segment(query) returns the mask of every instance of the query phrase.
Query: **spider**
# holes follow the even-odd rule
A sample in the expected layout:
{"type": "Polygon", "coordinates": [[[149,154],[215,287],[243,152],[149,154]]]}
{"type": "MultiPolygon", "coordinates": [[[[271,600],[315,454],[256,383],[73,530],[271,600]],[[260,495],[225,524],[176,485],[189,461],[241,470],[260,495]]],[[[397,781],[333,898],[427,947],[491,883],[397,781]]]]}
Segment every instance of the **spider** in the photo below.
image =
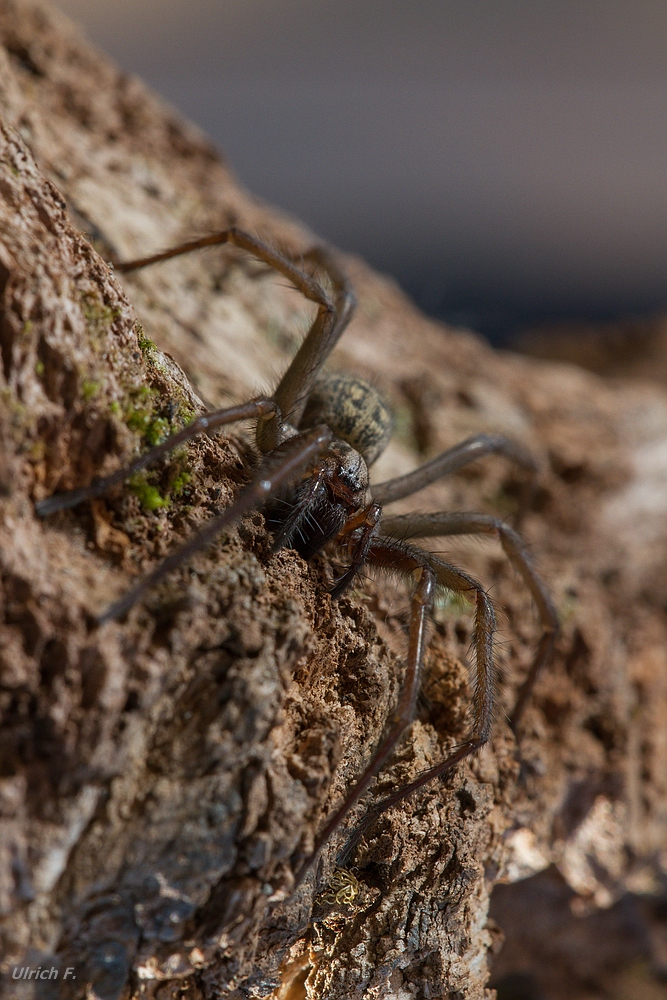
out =
{"type": "Polygon", "coordinates": [[[490,453],[501,454],[531,475],[537,470],[533,459],[519,445],[500,435],[477,434],[434,458],[412,472],[369,487],[369,469],[388,444],[392,431],[392,414],[376,388],[356,376],[322,373],[323,366],[350,320],[356,302],[351,288],[330,250],[319,246],[294,259],[238,228],[230,228],[141,259],[114,263],[117,270],[127,273],[205,247],[231,243],[277,271],[317,307],[317,314],[304,340],[272,396],[260,396],[242,404],[206,413],[126,466],[84,488],[59,493],[35,505],[42,517],[98,496],[193,437],[248,418],[256,419],[256,445],[262,460],[258,470],[234,502],[107,609],[98,619],[100,624],[124,615],[158,582],[249,511],[260,507],[273,534],[273,550],[292,546],[307,560],[332,542],[346,558],[348,567],[330,590],[334,600],[347,589],[364,566],[392,569],[413,581],[406,669],[394,716],[366,768],[318,834],[312,850],[294,876],[297,887],[326,844],[391,755],[413,715],[420,686],[428,621],[438,586],[473,597],[475,605],[475,682],[471,728],[463,742],[445,759],[381,801],[368,812],[345,849],[345,857],[381,813],[479,750],[489,740],[494,710],[493,636],[497,624],[492,604],[483,586],[470,575],[413,543],[417,537],[494,534],[527,587],[539,613],[542,635],[510,720],[515,730],[538,673],[550,658],[558,629],[556,612],[518,534],[498,518],[483,513],[447,512],[385,516],[384,506],[417,492],[432,482],[490,453]]]}

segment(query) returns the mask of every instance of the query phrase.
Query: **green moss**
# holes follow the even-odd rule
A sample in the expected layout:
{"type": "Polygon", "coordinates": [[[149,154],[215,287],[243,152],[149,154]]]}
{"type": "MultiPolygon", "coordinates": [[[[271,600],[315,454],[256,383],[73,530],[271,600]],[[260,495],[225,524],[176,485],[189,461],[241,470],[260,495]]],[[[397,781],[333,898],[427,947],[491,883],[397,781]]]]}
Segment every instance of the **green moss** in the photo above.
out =
{"type": "Polygon", "coordinates": [[[110,406],[110,410],[112,414],[117,415],[121,413],[121,408],[120,404],[117,400],[113,400],[110,406]]]}
{"type": "Polygon", "coordinates": [[[196,419],[197,413],[191,405],[182,398],[179,402],[178,408],[176,416],[181,423],[182,426],[185,427],[196,419]]]}
{"type": "Polygon", "coordinates": [[[99,383],[91,380],[84,380],[81,385],[82,394],[84,401],[88,401],[94,398],[98,394],[100,387],[99,383]]]}
{"type": "Polygon", "coordinates": [[[144,509],[151,511],[169,507],[170,503],[169,499],[162,496],[157,488],[153,485],[149,483],[145,475],[138,474],[129,479],[129,487],[131,491],[139,500],[144,509]]]}
{"type": "Polygon", "coordinates": [[[150,446],[160,441],[160,433],[165,429],[162,425],[167,422],[160,418],[156,418],[153,413],[156,391],[145,385],[132,390],[124,413],[125,421],[129,429],[142,435],[150,446]],[[158,421],[163,422],[157,427],[152,426],[158,421]]]}
{"type": "Polygon", "coordinates": [[[175,477],[171,485],[171,493],[174,495],[179,495],[192,480],[191,474],[187,471],[182,471],[175,477]]]}
{"type": "Polygon", "coordinates": [[[149,400],[157,396],[158,394],[157,390],[146,385],[142,385],[133,390],[132,394],[133,398],[144,400],[144,401],[149,400]]]}
{"type": "Polygon", "coordinates": [[[134,407],[126,413],[125,418],[126,423],[129,429],[144,435],[149,427],[152,414],[150,410],[134,407]]]}
{"type": "Polygon", "coordinates": [[[152,419],[144,435],[146,441],[151,447],[159,444],[166,440],[170,434],[170,422],[165,418],[159,417],[152,419]]]}
{"type": "Polygon", "coordinates": [[[134,329],[135,335],[136,333],[139,349],[145,354],[156,350],[156,346],[154,342],[145,336],[143,326],[136,322],[134,329]]]}
{"type": "Polygon", "coordinates": [[[99,295],[93,292],[85,292],[81,297],[82,310],[83,314],[89,325],[95,330],[99,332],[113,324],[120,316],[122,311],[117,307],[112,307],[105,304],[99,295]]]}
{"type": "Polygon", "coordinates": [[[41,360],[37,360],[35,364],[35,374],[40,378],[44,373],[45,368],[44,364],[41,360]]]}
{"type": "Polygon", "coordinates": [[[152,406],[143,407],[135,406],[126,413],[125,420],[129,429],[141,434],[147,444],[152,447],[163,442],[169,436],[171,429],[170,422],[165,418],[153,415],[152,406]]]}

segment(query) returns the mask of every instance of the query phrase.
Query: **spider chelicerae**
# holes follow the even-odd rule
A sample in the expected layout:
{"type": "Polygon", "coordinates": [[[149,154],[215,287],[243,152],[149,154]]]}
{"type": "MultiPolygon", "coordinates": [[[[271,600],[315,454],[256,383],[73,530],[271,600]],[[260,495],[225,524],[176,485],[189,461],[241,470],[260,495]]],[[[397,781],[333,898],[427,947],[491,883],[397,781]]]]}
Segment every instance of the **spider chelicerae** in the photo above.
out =
{"type": "Polygon", "coordinates": [[[231,505],[162,562],[100,616],[99,623],[123,616],[159,581],[249,511],[260,507],[273,534],[273,550],[292,546],[307,560],[331,543],[337,546],[349,566],[335,583],[330,596],[338,599],[365,565],[394,570],[413,582],[406,670],[394,716],[366,768],[317,836],[312,852],[296,872],[296,885],[388,759],[413,716],[421,681],[427,623],[438,587],[469,595],[475,602],[473,723],[464,741],[444,760],[375,805],[355,831],[345,851],[346,858],[362,834],[381,813],[480,749],[489,740],[494,708],[493,636],[497,624],[492,604],[482,585],[464,571],[412,543],[417,537],[494,534],[533,597],[544,630],[510,719],[515,729],[539,671],[551,656],[558,627],[556,612],[517,532],[492,515],[464,512],[384,515],[384,507],[490,453],[500,453],[531,475],[536,471],[533,459],[520,446],[501,435],[478,434],[435,457],[411,473],[369,487],[369,469],[388,444],[392,430],[392,414],[376,388],[356,376],[322,373],[324,364],[350,320],[354,306],[353,291],[329,249],[318,247],[295,259],[234,227],[147,257],[114,265],[118,271],[130,272],[191,251],[222,244],[233,244],[278,271],[318,308],[307,335],[272,396],[261,396],[239,405],[208,412],[128,465],[84,488],[57,494],[37,504],[37,512],[44,516],[101,495],[136,472],[158,461],[181,443],[229,424],[252,418],[256,419],[256,445],[261,457],[257,472],[231,505]]]}

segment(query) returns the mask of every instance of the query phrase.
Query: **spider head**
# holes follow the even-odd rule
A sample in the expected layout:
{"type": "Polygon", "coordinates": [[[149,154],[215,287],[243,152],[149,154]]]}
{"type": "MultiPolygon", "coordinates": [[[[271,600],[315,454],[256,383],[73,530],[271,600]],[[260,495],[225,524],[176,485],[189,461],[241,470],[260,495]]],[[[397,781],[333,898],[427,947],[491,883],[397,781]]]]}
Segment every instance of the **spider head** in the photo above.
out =
{"type": "Polygon", "coordinates": [[[334,439],[325,458],[326,476],[326,481],[334,500],[353,511],[364,505],[369,484],[368,468],[363,456],[354,448],[344,440],[334,439]]]}
{"type": "Polygon", "coordinates": [[[297,487],[269,501],[264,508],[267,525],[274,535],[274,551],[286,546],[295,548],[304,558],[309,559],[335,537],[343,527],[351,514],[364,505],[369,485],[368,469],[363,456],[345,441],[334,439],[325,454],[309,472],[297,487]]]}

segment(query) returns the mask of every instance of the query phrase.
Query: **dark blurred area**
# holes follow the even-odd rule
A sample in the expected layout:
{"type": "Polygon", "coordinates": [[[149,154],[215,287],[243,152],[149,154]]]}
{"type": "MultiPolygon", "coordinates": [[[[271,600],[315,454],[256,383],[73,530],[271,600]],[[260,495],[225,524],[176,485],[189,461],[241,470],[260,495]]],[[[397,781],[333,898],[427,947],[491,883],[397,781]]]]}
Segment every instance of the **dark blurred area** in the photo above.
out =
{"type": "Polygon", "coordinates": [[[490,2],[480,0],[230,0],[59,0],[61,8],[84,24],[90,37],[123,67],[138,74],[210,134],[249,189],[300,217],[325,239],[364,256],[376,268],[391,273],[428,313],[481,331],[497,343],[507,342],[520,329],[574,318],[591,322],[647,315],[667,307],[667,6],[660,0],[559,0],[490,2]]]}
{"type": "Polygon", "coordinates": [[[504,941],[492,964],[490,987],[497,989],[497,1000],[665,1000],[667,996],[667,885],[662,875],[662,886],[649,893],[625,894],[607,909],[592,909],[589,914],[577,912],[581,900],[568,886],[554,866],[536,875],[513,884],[496,886],[491,896],[490,919],[503,931],[504,941]]]}

